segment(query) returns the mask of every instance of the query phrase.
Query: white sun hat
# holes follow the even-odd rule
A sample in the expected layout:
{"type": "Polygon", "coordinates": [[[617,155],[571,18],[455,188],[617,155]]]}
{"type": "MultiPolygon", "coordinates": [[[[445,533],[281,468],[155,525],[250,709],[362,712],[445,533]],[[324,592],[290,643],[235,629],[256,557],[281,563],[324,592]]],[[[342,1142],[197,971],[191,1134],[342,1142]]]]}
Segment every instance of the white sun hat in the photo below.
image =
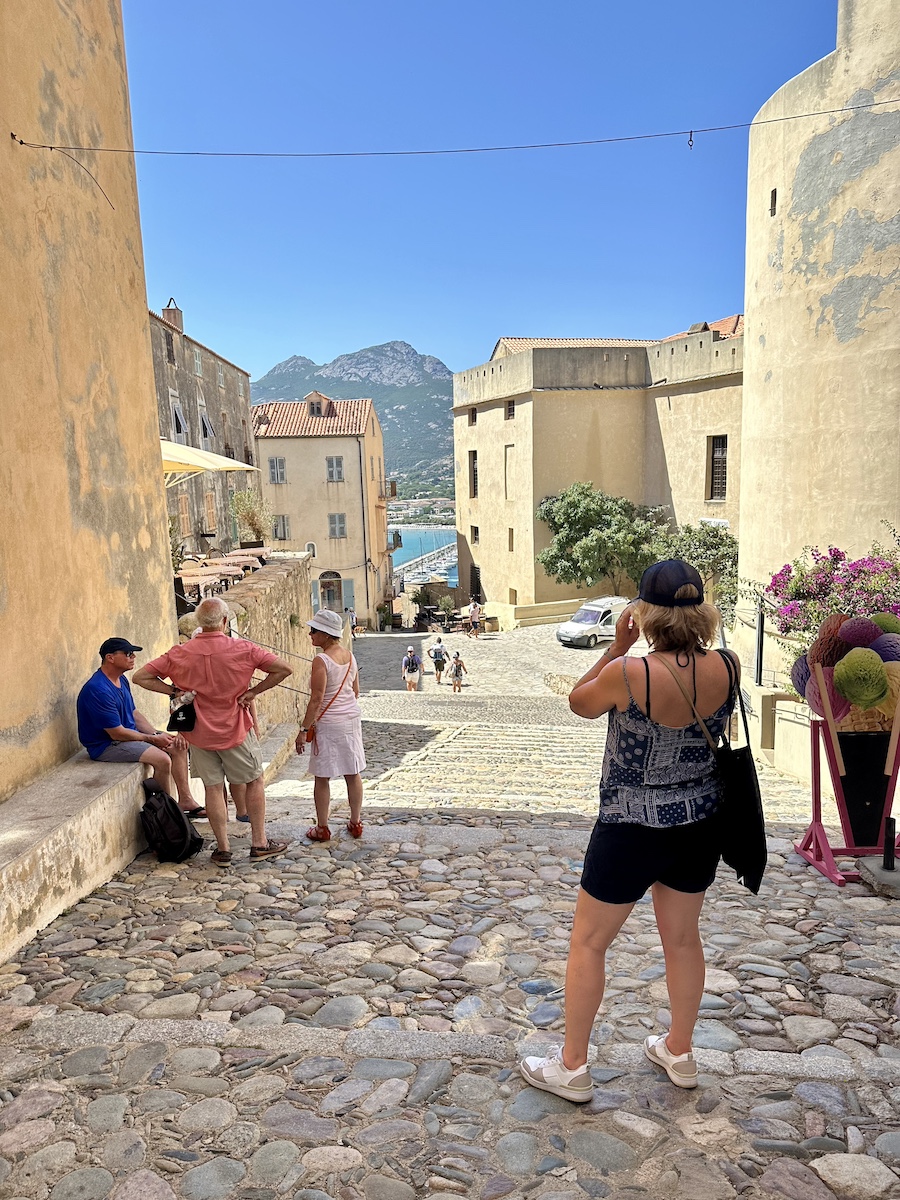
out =
{"type": "Polygon", "coordinates": [[[343,620],[339,613],[328,610],[319,610],[312,620],[306,622],[308,626],[315,630],[321,631],[334,637],[340,637],[343,629],[343,620]]]}

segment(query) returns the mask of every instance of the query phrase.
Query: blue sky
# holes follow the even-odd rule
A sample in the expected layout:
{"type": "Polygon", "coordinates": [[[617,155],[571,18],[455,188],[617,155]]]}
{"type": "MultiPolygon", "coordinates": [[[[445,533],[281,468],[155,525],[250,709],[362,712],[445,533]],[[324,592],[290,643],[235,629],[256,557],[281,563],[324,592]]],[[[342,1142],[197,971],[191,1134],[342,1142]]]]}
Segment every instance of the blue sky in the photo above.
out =
{"type": "MultiPolygon", "coordinates": [[[[498,336],[662,336],[742,309],[747,134],[741,131],[698,136],[692,151],[683,139],[606,146],[438,158],[282,161],[277,160],[138,158],[138,170],[149,304],[157,311],[172,293],[185,311],[186,330],[257,376],[293,353],[320,361],[379,342],[401,338],[459,370],[486,360],[498,336]]],[[[604,0],[455,0],[454,4],[420,0],[255,0],[191,0],[163,7],[144,0],[123,0],[135,146],[154,149],[339,150],[417,149],[603,137],[747,121],[782,83],[834,48],[837,0],[770,0],[692,8],[662,0],[609,3],[604,0]]]]}

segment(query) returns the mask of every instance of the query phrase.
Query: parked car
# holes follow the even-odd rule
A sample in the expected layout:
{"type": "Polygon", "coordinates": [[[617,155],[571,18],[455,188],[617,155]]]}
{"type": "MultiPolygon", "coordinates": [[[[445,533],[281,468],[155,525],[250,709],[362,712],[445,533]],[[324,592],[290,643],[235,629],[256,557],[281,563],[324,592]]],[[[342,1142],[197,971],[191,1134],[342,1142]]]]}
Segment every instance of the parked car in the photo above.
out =
{"type": "Polygon", "coordinates": [[[588,601],[568,620],[559,625],[556,632],[556,639],[564,645],[594,648],[600,641],[610,641],[614,638],[616,622],[625,608],[631,601],[621,596],[606,596],[588,601]]]}

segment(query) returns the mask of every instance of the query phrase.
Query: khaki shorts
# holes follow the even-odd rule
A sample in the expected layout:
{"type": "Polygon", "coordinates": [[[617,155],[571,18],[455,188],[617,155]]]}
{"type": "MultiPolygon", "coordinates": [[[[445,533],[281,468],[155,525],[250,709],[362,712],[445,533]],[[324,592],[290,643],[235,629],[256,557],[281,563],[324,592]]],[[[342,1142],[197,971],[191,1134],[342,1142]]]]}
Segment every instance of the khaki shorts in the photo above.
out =
{"type": "Polygon", "coordinates": [[[218,750],[202,749],[192,745],[190,750],[191,776],[201,779],[205,786],[217,786],[223,784],[225,779],[231,784],[247,784],[260,777],[264,771],[258,739],[251,728],[242,744],[228,749],[218,750]]]}

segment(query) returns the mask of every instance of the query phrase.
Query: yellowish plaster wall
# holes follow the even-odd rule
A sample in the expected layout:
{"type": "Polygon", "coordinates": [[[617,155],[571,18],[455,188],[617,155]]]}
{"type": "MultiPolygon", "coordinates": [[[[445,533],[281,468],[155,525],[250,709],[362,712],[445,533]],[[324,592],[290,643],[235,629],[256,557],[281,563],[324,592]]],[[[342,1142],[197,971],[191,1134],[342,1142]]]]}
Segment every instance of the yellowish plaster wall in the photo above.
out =
{"type": "MultiPolygon", "coordinates": [[[[129,636],[153,653],[174,641],[175,624],[135,174],[130,157],[83,152],[78,155],[102,185],[109,202],[83,169],[62,154],[22,147],[4,134],[0,141],[0,348],[4,384],[0,397],[4,452],[0,461],[0,495],[3,501],[0,565],[0,633],[6,681],[0,701],[0,799],[77,750],[75,699],[81,684],[98,665],[97,646],[110,634],[129,636]]],[[[31,0],[27,6],[0,6],[0,108],[9,127],[25,140],[59,144],[129,146],[132,138],[119,4],[105,0],[81,0],[77,6],[31,0]]]]}
{"type": "Polygon", "coordinates": [[[773,120],[799,113],[892,101],[842,114],[757,126],[751,131],[748,192],[745,363],[742,448],[740,575],[764,581],[807,544],[838,545],[856,555],[885,533],[881,519],[900,522],[900,327],[896,318],[900,285],[900,102],[900,28],[895,0],[841,0],[837,50],[785,85],[762,108],[757,118],[773,120]],[[773,188],[776,193],[776,215],[770,213],[773,188]]]}

